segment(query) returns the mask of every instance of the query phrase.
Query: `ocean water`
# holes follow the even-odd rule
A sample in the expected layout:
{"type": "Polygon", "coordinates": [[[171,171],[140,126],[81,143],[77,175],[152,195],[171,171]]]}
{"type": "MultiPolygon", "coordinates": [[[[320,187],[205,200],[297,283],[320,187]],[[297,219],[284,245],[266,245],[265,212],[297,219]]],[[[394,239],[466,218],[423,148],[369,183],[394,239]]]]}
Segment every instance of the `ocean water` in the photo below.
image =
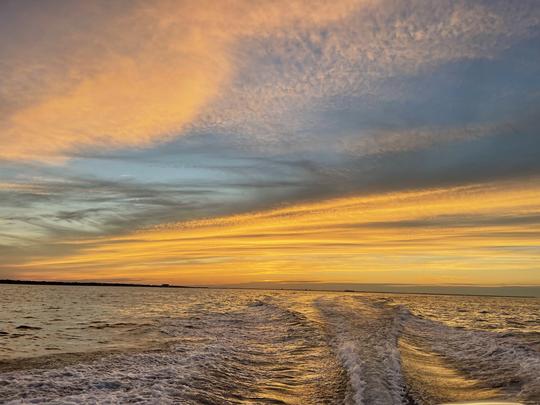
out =
{"type": "Polygon", "coordinates": [[[540,404],[540,299],[525,298],[477,297],[317,292],[109,287],[0,285],[0,403],[97,404],[137,403],[170,404],[435,404],[456,402],[493,400],[540,404]]]}

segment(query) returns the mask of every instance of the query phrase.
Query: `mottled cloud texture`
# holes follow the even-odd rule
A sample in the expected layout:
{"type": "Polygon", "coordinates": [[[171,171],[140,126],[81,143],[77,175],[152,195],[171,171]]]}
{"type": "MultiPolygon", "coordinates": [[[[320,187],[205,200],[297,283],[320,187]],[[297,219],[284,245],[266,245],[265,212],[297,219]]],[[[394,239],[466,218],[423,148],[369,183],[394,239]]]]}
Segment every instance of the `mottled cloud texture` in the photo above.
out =
{"type": "Polygon", "coordinates": [[[7,159],[52,159],[89,147],[100,148],[130,146],[143,146],[178,135],[187,123],[192,122],[203,107],[224,90],[234,72],[234,47],[245,38],[287,35],[287,28],[298,27],[323,26],[346,15],[353,5],[337,2],[331,6],[322,2],[281,2],[255,3],[242,1],[228,2],[192,2],[158,1],[154,2],[119,2],[112,5],[108,2],[59,2],[24,4],[15,2],[6,4],[3,42],[7,42],[1,72],[6,84],[2,89],[2,100],[8,117],[2,126],[4,145],[0,156],[7,159]]]}
{"type": "Polygon", "coordinates": [[[68,156],[75,150],[147,146],[183,134],[187,126],[248,133],[252,136],[272,137],[302,126],[301,109],[330,97],[372,94],[393,98],[400,95],[380,88],[381,82],[397,75],[415,74],[449,61],[494,56],[520,39],[530,36],[540,17],[538,11],[524,4],[449,2],[343,1],[330,2],[311,1],[275,2],[186,2],[166,1],[144,2],[61,2],[29,3],[7,2],[4,7],[2,27],[1,103],[5,118],[1,128],[3,145],[0,156],[5,159],[53,160],[68,156]],[[285,116],[288,125],[279,125],[285,116]]]}

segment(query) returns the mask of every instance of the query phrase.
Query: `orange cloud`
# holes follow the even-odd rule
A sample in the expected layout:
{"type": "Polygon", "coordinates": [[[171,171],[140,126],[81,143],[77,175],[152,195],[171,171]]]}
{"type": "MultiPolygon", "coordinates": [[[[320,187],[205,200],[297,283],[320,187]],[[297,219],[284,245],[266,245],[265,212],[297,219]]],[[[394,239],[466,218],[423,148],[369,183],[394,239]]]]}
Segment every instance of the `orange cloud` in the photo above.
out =
{"type": "MultiPolygon", "coordinates": [[[[298,110],[314,100],[341,95],[374,93],[377,80],[402,74],[411,74],[449,60],[493,56],[519,38],[527,37],[539,18],[526,7],[503,8],[487,5],[465,6],[461,3],[443,2],[432,8],[418,3],[418,12],[410,13],[411,5],[381,0],[288,0],[255,2],[246,0],[226,1],[186,1],[158,0],[150,2],[74,2],[8,6],[6,13],[13,13],[2,39],[0,102],[4,118],[0,124],[0,159],[53,161],[62,159],[81,150],[96,148],[143,147],[180,135],[190,124],[200,128],[226,127],[249,135],[275,137],[306,125],[298,110]],[[256,62],[259,49],[252,43],[248,53],[242,50],[252,38],[265,43],[263,51],[284,62],[275,65],[256,62]],[[240,73],[251,74],[249,83],[243,83],[240,73]]],[[[382,97],[399,97],[393,93],[382,97]]]]}
{"type": "Polygon", "coordinates": [[[353,2],[345,1],[332,2],[332,7],[326,2],[283,1],[256,3],[248,1],[224,2],[192,2],[159,1],[148,3],[129,2],[125,10],[115,11],[106,3],[70,5],[47,12],[27,12],[20,22],[25,28],[36,24],[43,29],[30,39],[46,50],[33,44],[17,43],[17,37],[11,39],[14,45],[3,60],[10,60],[11,68],[3,72],[7,83],[1,95],[11,103],[8,117],[0,126],[3,138],[0,159],[60,160],[71,152],[86,148],[140,147],[177,135],[221,90],[230,79],[234,69],[234,48],[243,37],[274,34],[291,26],[306,26],[323,24],[340,18],[349,12],[353,2]]]}
{"type": "Polygon", "coordinates": [[[304,279],[339,282],[362,282],[427,283],[538,284],[540,232],[540,194],[536,183],[518,185],[492,184],[402,192],[362,197],[343,198],[235,216],[187,222],[138,231],[128,236],[79,242],[80,253],[64,257],[37,259],[16,267],[18,274],[27,278],[88,279],[129,277],[158,282],[199,283],[230,283],[251,281],[304,279]]]}

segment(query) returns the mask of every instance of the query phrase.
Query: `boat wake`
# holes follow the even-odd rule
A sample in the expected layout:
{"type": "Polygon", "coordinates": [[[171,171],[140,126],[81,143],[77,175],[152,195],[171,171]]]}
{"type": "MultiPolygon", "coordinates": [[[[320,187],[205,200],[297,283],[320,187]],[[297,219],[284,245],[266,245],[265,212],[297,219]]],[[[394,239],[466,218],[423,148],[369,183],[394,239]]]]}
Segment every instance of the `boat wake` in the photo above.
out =
{"type": "Polygon", "coordinates": [[[59,365],[45,356],[36,368],[12,370],[0,373],[0,402],[10,404],[41,403],[57,404],[96,403],[270,404],[393,404],[424,405],[493,399],[540,404],[540,354],[536,346],[515,333],[452,326],[442,321],[414,313],[405,305],[390,297],[354,294],[278,293],[238,293],[227,292],[210,302],[198,302],[186,310],[162,313],[150,322],[144,318],[145,331],[150,327],[152,339],[145,348],[103,355],[73,364],[59,365]]]}

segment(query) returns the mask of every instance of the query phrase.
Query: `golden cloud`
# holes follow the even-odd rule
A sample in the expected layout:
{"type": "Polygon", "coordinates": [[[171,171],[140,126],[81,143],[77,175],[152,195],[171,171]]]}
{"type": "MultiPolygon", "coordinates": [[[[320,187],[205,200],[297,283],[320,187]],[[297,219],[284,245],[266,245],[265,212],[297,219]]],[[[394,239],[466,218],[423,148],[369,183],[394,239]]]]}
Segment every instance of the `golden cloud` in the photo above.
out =
{"type": "Polygon", "coordinates": [[[78,253],[63,257],[37,259],[16,266],[19,275],[29,278],[49,277],[71,279],[127,277],[159,282],[198,283],[231,283],[269,279],[292,280],[302,277],[322,281],[344,282],[463,283],[538,283],[540,228],[540,194],[536,183],[522,184],[484,184],[443,189],[431,189],[336,199],[241,215],[186,222],[142,230],[123,237],[96,239],[77,243],[78,253]]]}
{"type": "Polygon", "coordinates": [[[0,126],[3,138],[0,159],[34,159],[48,161],[59,159],[82,148],[142,147],[179,134],[184,126],[195,118],[203,106],[210,102],[230,79],[234,66],[233,49],[243,37],[270,35],[291,26],[306,26],[323,24],[341,18],[354,5],[351,1],[324,2],[284,1],[255,3],[250,1],[220,2],[199,1],[194,2],[158,1],[149,3],[129,1],[124,9],[114,12],[106,3],[70,5],[47,12],[27,12],[20,22],[24,27],[39,26],[44,30],[30,39],[38,44],[17,43],[16,33],[9,39],[20,47],[12,47],[3,60],[10,60],[9,68],[4,69],[7,84],[2,88],[2,97],[11,103],[7,119],[0,126]]]}
{"type": "Polygon", "coordinates": [[[220,127],[250,135],[276,137],[304,126],[301,107],[317,99],[345,94],[377,93],[377,80],[402,74],[411,74],[449,60],[479,57],[491,57],[521,38],[527,37],[538,20],[538,14],[525,6],[508,8],[495,5],[470,5],[460,2],[440,1],[435,8],[420,2],[416,7],[385,0],[347,0],[211,1],[183,1],[159,0],[150,2],[74,2],[9,6],[5,12],[12,17],[2,33],[0,112],[5,116],[0,123],[1,148],[0,159],[54,161],[63,159],[82,150],[97,148],[143,147],[181,135],[190,123],[202,129],[220,127]],[[272,55],[284,62],[274,65],[257,61],[258,51],[272,55]],[[241,74],[248,74],[251,79],[242,84],[241,74]]]}

